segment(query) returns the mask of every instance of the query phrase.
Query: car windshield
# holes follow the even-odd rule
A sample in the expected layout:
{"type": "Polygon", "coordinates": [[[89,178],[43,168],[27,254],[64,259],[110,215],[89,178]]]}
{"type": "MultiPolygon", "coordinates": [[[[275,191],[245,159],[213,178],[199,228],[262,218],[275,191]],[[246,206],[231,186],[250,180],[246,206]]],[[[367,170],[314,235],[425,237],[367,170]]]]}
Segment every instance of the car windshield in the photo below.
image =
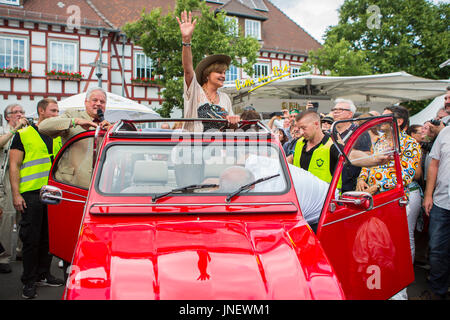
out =
{"type": "Polygon", "coordinates": [[[190,194],[229,194],[237,190],[242,186],[267,176],[279,174],[277,177],[257,184],[245,193],[267,193],[278,194],[287,192],[286,168],[281,161],[280,151],[278,147],[269,143],[253,145],[248,142],[244,144],[224,144],[214,142],[209,144],[154,144],[114,144],[107,148],[97,182],[97,190],[103,195],[149,195],[155,199],[155,195],[167,193],[169,197],[190,194]],[[184,187],[194,185],[203,187],[184,187]]]}

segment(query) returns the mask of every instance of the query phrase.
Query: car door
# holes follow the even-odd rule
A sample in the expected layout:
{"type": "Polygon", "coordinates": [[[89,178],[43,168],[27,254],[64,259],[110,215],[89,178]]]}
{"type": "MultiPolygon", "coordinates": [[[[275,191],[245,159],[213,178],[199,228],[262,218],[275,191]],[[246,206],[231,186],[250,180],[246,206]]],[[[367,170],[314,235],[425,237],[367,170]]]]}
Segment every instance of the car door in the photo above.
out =
{"type": "Polygon", "coordinates": [[[73,254],[77,241],[81,222],[83,215],[93,169],[93,160],[95,141],[95,131],[89,131],[78,134],[65,144],[56,157],[49,178],[48,185],[56,187],[62,191],[62,200],[57,204],[48,204],[49,248],[50,253],[68,262],[71,262],[73,254]]]}
{"type": "MultiPolygon", "coordinates": [[[[414,280],[406,214],[406,198],[401,177],[388,189],[373,195],[364,192],[339,194],[338,196],[335,193],[338,180],[342,172],[344,160],[351,159],[352,163],[362,163],[373,160],[376,157],[393,156],[394,160],[384,165],[390,168],[389,178],[402,176],[397,124],[391,116],[378,117],[354,122],[356,129],[341,149],[342,152],[321,214],[317,235],[341,283],[347,299],[388,299],[404,288],[414,280]],[[361,153],[357,146],[365,139],[370,144],[370,151],[361,153]]],[[[370,170],[371,177],[381,179],[381,175],[370,170]]],[[[334,131],[339,123],[334,124],[334,131]]],[[[335,140],[340,138],[335,134],[335,140]]]]}

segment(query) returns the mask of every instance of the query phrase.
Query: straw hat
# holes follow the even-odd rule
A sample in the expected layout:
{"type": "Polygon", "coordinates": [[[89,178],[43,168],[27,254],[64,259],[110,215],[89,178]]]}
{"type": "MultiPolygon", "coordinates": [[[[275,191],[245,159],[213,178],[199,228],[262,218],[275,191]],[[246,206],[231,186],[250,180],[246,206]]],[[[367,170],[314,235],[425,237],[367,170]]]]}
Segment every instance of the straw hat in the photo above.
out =
{"type": "Polygon", "coordinates": [[[210,55],[201,60],[198,64],[195,69],[195,73],[197,80],[200,85],[203,85],[202,76],[203,72],[207,67],[216,62],[221,62],[227,64],[227,66],[229,66],[231,62],[231,57],[230,57],[226,55],[210,55]]]}

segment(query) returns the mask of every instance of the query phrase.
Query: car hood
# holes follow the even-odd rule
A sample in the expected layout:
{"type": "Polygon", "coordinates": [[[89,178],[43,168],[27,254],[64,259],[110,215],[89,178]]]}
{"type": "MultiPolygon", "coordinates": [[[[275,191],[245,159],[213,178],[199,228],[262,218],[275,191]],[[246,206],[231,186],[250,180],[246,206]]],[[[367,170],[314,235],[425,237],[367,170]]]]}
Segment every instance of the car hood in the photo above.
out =
{"type": "Polygon", "coordinates": [[[186,221],[174,221],[142,222],[131,224],[85,224],[82,229],[66,291],[66,299],[202,299],[341,299],[343,294],[332,269],[316,237],[304,221],[270,221],[196,220],[186,221]]]}

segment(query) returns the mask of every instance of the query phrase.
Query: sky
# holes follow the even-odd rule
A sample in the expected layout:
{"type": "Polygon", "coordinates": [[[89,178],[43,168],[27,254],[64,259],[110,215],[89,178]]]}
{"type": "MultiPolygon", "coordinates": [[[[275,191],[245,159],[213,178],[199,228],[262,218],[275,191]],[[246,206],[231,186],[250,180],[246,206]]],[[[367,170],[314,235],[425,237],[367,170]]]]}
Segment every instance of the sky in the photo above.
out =
{"type": "MultiPolygon", "coordinates": [[[[338,22],[338,9],[344,2],[344,0],[269,0],[318,41],[323,44],[323,36],[325,31],[328,26],[336,25],[338,22]]],[[[434,3],[438,3],[439,0],[431,0],[434,3]]],[[[441,2],[450,0],[440,0],[441,2]]]]}

